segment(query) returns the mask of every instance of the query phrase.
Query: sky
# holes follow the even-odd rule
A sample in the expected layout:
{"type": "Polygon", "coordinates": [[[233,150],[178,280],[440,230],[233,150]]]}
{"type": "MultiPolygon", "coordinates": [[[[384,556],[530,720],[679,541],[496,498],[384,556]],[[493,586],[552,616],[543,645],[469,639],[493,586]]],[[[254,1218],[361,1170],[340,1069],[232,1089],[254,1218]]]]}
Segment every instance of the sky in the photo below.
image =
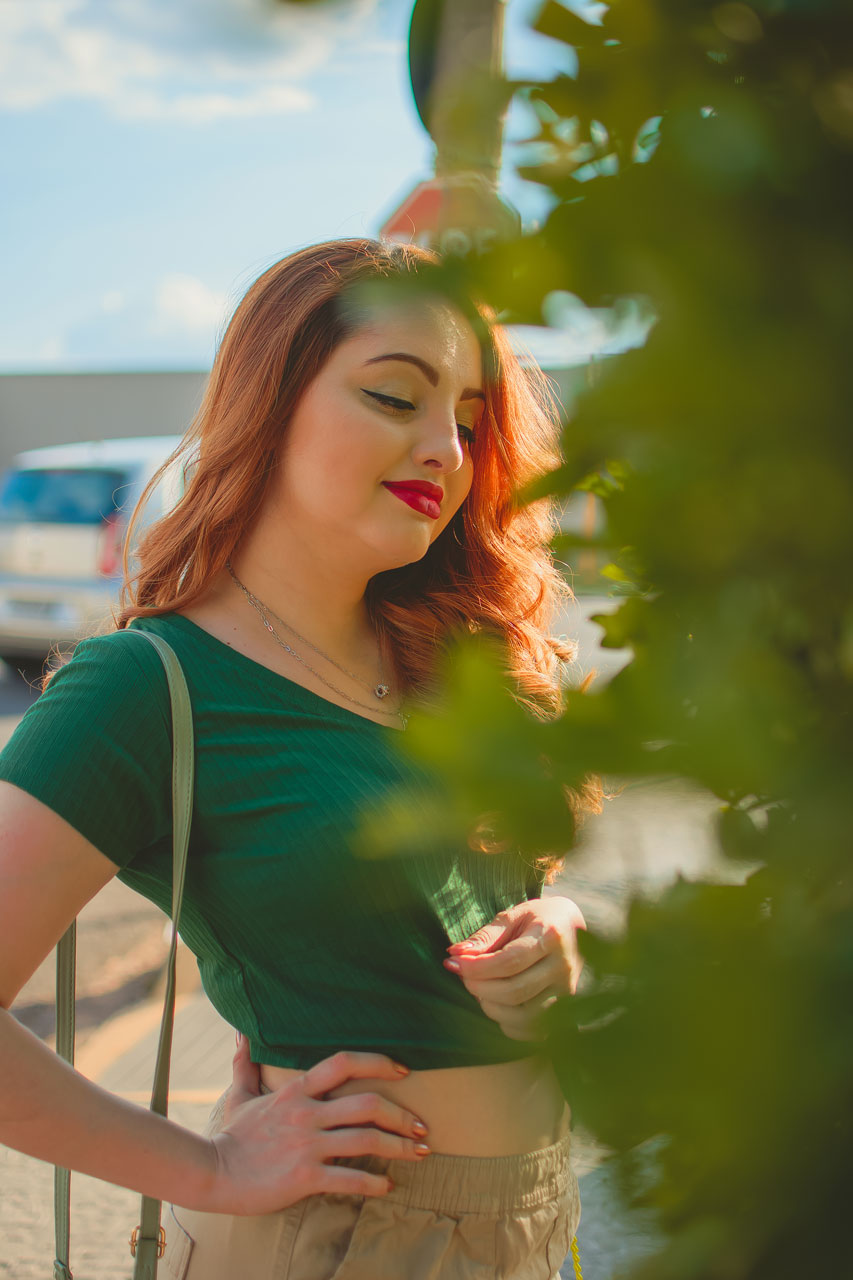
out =
{"type": "MultiPolygon", "coordinates": [[[[372,236],[416,182],[431,175],[433,147],[415,112],[408,78],[407,37],[412,0],[345,0],[317,5],[279,5],[272,0],[1,0],[0,16],[0,236],[4,304],[0,316],[0,373],[208,368],[228,315],[253,279],[274,261],[302,245],[339,236],[372,236]]],[[[507,0],[504,60],[511,75],[549,76],[570,67],[571,50],[530,31],[526,20],[542,0],[507,0]]],[[[531,226],[547,212],[541,190],[512,174],[513,143],[530,123],[518,112],[508,121],[504,192],[531,226]]]]}

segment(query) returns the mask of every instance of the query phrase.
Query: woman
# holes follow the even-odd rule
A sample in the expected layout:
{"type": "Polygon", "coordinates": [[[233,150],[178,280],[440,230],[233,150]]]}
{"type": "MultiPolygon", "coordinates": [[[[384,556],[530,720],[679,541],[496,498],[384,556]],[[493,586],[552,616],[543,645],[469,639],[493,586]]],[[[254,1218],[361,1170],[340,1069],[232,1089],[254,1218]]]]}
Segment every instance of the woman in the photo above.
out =
{"type": "Polygon", "coordinates": [[[577,983],[579,910],[567,898],[539,898],[545,871],[481,835],[463,850],[436,831],[390,858],[358,858],[360,823],[403,787],[409,811],[435,817],[433,780],[396,750],[411,708],[440,697],[440,655],[459,627],[503,638],[519,697],[541,715],[559,707],[558,659],[570,654],[544,632],[561,581],[548,558],[549,512],[515,504],[515,487],[556,464],[555,425],[484,309],[453,295],[427,252],[354,239],[306,248],[268,269],[238,306],[220,346],[201,410],[184,443],[190,478],[183,500],[144,536],[115,633],[82,642],[23,720],[0,760],[0,874],[6,887],[0,907],[1,1140],[21,1150],[174,1203],[166,1215],[166,1274],[186,1280],[244,1276],[297,1280],[496,1275],[522,1280],[558,1275],[580,1213],[570,1166],[567,1109],[540,1040],[540,1010],[577,983]],[[169,715],[165,681],[151,646],[120,633],[129,625],[162,634],[181,658],[193,702],[197,765],[193,832],[181,927],[212,1001],[239,1033],[233,1083],[202,1137],[107,1094],[66,1067],[4,1011],[82,905],[115,874],[167,909],[170,895],[169,715]]]}

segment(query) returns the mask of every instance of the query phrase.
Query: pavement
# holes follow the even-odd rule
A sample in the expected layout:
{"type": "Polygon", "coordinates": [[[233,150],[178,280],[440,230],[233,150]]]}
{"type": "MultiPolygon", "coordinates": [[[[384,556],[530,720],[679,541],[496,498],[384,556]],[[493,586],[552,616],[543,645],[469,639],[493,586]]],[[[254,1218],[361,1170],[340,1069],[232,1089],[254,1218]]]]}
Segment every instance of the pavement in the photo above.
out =
{"type": "MultiPolygon", "coordinates": [[[[78,1040],[77,1068],[96,1082],[133,1102],[148,1103],[160,1014],[165,916],[116,881],[86,907],[80,919],[79,970],[80,1006],[86,1011],[78,1040]]],[[[619,931],[631,892],[655,893],[679,875],[731,878],[731,870],[719,860],[712,835],[713,798],[680,784],[650,783],[628,787],[601,817],[589,820],[580,845],[551,891],[570,894],[580,905],[590,927],[607,935],[619,931]]],[[[217,1015],[200,989],[194,958],[181,951],[169,1115],[196,1132],[202,1130],[213,1103],[230,1081],[234,1041],[232,1029],[217,1015]]],[[[580,1180],[583,1214],[578,1240],[585,1280],[616,1280],[637,1259],[654,1251],[655,1235],[651,1217],[624,1206],[605,1151],[576,1129],[574,1133],[574,1164],[580,1180]]],[[[0,1279],[41,1280],[49,1274],[53,1255],[52,1167],[0,1146],[0,1279]]],[[[73,1178],[72,1259],[75,1280],[130,1280],[133,1267],[126,1241],[139,1216],[137,1195],[76,1173],[73,1178]]],[[[47,1040],[51,1040],[52,958],[34,976],[13,1008],[16,1015],[47,1040]]],[[[568,1280],[573,1275],[570,1257],[560,1273],[568,1280]]]]}

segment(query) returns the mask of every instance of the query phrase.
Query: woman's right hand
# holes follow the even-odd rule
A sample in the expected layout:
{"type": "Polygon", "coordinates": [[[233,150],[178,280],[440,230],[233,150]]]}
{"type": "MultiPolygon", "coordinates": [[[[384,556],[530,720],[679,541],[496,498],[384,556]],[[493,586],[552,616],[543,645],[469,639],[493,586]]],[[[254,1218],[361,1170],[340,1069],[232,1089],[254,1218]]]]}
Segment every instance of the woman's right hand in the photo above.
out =
{"type": "Polygon", "coordinates": [[[381,1196],[391,1188],[387,1177],[329,1163],[333,1158],[371,1155],[399,1159],[422,1160],[429,1151],[416,1151],[416,1143],[424,1147],[425,1126],[413,1113],[372,1091],[324,1101],[324,1095],[350,1080],[360,1078],[400,1080],[401,1072],[389,1057],[375,1053],[343,1051],[324,1059],[271,1093],[261,1094],[258,1067],[251,1063],[247,1039],[242,1037],[234,1059],[233,1083],[225,1107],[225,1125],[212,1139],[216,1163],[210,1211],[249,1216],[280,1210],[309,1195],[327,1193],[381,1196]]]}

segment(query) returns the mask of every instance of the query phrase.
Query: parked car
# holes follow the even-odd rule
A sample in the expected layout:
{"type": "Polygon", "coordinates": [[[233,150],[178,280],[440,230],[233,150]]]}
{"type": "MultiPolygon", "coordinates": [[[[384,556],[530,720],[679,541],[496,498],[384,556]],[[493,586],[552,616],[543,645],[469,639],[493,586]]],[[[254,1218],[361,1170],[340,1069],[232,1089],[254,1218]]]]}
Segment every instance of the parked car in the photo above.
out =
{"type": "MultiPolygon", "coordinates": [[[[121,548],[129,519],[147,482],[180,442],[180,435],[83,442],[35,449],[18,454],[0,480],[0,659],[44,658],[54,643],[66,647],[97,630],[117,601],[121,582],[121,548]]],[[[177,463],[166,474],[149,502],[144,523],[152,521],[169,509],[183,493],[183,470],[177,463]]]]}

